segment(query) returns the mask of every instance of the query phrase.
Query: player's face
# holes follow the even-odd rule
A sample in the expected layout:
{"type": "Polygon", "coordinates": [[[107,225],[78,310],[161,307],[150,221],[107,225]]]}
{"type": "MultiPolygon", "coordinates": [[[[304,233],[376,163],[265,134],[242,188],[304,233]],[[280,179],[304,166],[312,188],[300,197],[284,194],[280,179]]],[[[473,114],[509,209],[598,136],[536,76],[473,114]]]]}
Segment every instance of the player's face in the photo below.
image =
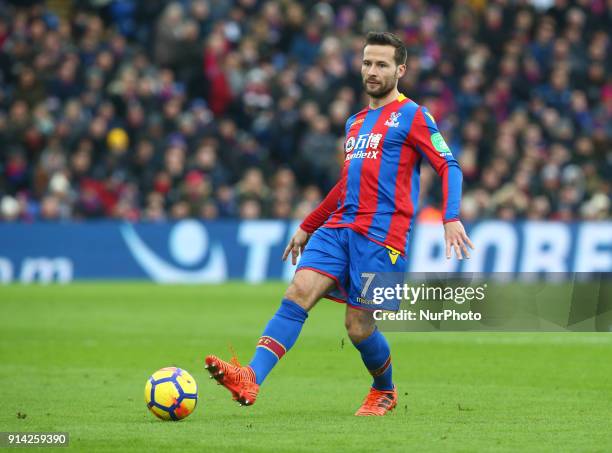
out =
{"type": "Polygon", "coordinates": [[[398,80],[404,73],[405,69],[405,65],[396,65],[394,58],[395,48],[388,45],[368,45],[364,48],[361,72],[363,85],[366,92],[369,96],[376,98],[382,98],[395,88],[398,80]]]}

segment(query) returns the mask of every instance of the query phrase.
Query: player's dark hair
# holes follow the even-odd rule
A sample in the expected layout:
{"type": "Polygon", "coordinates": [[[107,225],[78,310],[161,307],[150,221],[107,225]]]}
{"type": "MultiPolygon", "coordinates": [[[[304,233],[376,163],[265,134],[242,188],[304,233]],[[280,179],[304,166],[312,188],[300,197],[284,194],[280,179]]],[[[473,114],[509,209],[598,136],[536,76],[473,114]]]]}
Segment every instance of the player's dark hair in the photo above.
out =
{"type": "Polygon", "coordinates": [[[397,65],[406,64],[407,56],[407,50],[400,38],[391,32],[382,32],[370,31],[366,36],[365,46],[370,45],[387,45],[395,48],[394,60],[397,65]]]}

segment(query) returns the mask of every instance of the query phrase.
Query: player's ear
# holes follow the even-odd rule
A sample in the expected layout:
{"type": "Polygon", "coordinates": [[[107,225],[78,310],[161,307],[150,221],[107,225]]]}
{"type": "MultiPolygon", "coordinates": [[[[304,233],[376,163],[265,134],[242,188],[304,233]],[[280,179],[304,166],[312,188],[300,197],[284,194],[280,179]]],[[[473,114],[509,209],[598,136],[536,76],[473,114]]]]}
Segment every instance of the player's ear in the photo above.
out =
{"type": "Polygon", "coordinates": [[[403,77],[406,71],[406,65],[404,64],[400,64],[402,65],[398,65],[396,71],[396,76],[398,79],[403,77]]]}

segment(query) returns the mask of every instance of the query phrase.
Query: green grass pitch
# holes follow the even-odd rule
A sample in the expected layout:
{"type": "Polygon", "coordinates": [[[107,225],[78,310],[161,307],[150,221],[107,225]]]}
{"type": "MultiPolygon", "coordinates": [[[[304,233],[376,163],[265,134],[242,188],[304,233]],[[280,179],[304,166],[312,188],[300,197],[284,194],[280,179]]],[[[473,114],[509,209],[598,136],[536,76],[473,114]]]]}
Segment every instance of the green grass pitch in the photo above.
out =
{"type": "Polygon", "coordinates": [[[228,344],[232,344],[243,362],[249,362],[255,342],[278,305],[285,285],[279,283],[251,286],[239,282],[218,286],[160,286],[142,283],[94,283],[63,286],[0,286],[0,431],[69,431],[71,451],[258,451],[262,452],[419,451],[581,451],[612,451],[612,335],[597,333],[389,333],[400,405],[389,417],[359,418],[353,416],[371,383],[343,328],[344,305],[323,301],[311,312],[298,343],[269,376],[254,407],[242,408],[231,401],[228,392],[208,379],[201,362],[208,352],[230,358],[228,344]],[[199,385],[199,403],[193,415],[180,422],[162,422],[147,411],[142,397],[145,380],[155,369],[172,365],[183,367],[194,375],[199,385]]]}

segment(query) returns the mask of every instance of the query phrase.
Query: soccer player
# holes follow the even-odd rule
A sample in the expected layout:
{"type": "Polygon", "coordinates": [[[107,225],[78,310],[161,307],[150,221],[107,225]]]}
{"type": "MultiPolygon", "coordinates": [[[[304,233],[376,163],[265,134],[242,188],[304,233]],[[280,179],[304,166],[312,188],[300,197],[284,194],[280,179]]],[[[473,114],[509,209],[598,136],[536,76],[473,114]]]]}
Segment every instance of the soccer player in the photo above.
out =
{"type": "Polygon", "coordinates": [[[291,254],[294,265],[301,254],[298,267],[278,310],[266,326],[256,346],[254,356],[248,366],[241,366],[234,358],[230,364],[212,355],[205,357],[205,367],[218,382],[227,388],[241,405],[250,405],[255,402],[260,386],[275,365],[295,343],[309,312],[323,296],[346,303],[345,325],[349,336],[373,379],[369,393],[355,415],[384,415],[396,406],[398,395],[392,379],[392,365],[389,345],[373,320],[371,302],[361,296],[365,286],[364,275],[379,273],[404,273],[406,269],[406,243],[418,202],[420,163],[425,158],[442,179],[443,211],[447,259],[455,251],[457,258],[469,257],[468,246],[473,247],[459,219],[462,176],[459,166],[438,130],[435,121],[426,108],[417,104],[398,91],[398,80],[405,74],[407,53],[402,41],[393,34],[385,32],[369,32],[364,46],[361,73],[364,88],[369,97],[369,106],[349,118],[346,123],[345,160],[339,181],[322,202],[301,224],[285,249],[283,261],[291,254]]]}

